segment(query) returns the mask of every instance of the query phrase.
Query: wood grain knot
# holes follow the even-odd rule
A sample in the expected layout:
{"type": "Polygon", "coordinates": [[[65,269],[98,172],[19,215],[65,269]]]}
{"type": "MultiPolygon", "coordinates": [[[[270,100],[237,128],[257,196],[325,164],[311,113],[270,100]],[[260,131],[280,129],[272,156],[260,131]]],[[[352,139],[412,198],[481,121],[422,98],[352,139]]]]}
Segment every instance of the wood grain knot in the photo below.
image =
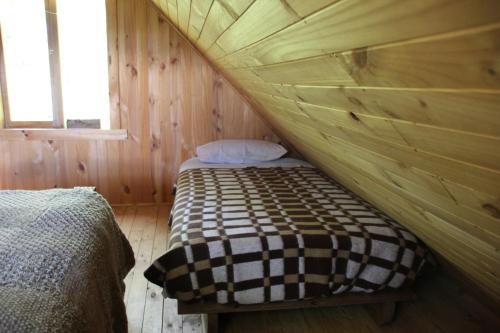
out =
{"type": "Polygon", "coordinates": [[[123,190],[126,194],[130,194],[131,192],[131,191],[128,185],[123,185],[123,190]]]}
{"type": "Polygon", "coordinates": [[[427,108],[428,105],[427,104],[424,100],[418,99],[420,100],[418,100],[421,107],[426,108],[427,108]]]}
{"type": "Polygon", "coordinates": [[[138,75],[138,71],[136,67],[135,66],[131,64],[127,64],[127,67],[129,67],[131,72],[132,76],[135,77],[138,75]]]}
{"type": "Polygon", "coordinates": [[[353,112],[349,112],[349,116],[354,120],[359,122],[360,121],[361,121],[358,116],[354,113],[353,112]]]}
{"type": "Polygon", "coordinates": [[[151,140],[151,151],[153,151],[159,149],[161,145],[159,138],[154,135],[152,135],[151,140]]]}
{"type": "Polygon", "coordinates": [[[500,209],[493,205],[494,204],[486,203],[488,204],[483,204],[482,207],[486,210],[487,210],[489,214],[490,214],[494,217],[498,219],[500,219],[500,209]]]}
{"type": "Polygon", "coordinates": [[[352,54],[353,62],[358,68],[363,68],[367,66],[368,61],[368,57],[367,48],[365,47],[354,50],[352,54]]]}
{"type": "Polygon", "coordinates": [[[78,170],[83,173],[86,171],[86,167],[84,163],[80,161],[78,163],[78,170]]]}

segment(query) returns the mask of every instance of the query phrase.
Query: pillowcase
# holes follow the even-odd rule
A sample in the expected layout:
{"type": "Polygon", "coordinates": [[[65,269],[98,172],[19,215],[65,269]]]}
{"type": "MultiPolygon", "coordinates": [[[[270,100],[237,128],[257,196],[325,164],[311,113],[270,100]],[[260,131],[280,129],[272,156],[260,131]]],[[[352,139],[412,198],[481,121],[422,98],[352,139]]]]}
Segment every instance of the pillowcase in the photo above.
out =
{"type": "Polygon", "coordinates": [[[276,160],[288,152],[284,147],[278,144],[266,141],[258,140],[220,140],[218,141],[214,141],[198,147],[196,148],[197,155],[200,161],[206,163],[230,163],[234,164],[255,163],[276,160]]]}

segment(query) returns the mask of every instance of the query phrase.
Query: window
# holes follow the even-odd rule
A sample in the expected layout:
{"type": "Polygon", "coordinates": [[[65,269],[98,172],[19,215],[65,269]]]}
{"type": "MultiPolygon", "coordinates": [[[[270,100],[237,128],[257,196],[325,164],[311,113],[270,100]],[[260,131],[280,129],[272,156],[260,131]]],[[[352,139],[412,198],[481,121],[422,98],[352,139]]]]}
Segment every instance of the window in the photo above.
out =
{"type": "Polygon", "coordinates": [[[83,127],[110,129],[110,119],[106,11],[106,0],[86,0],[84,13],[81,6],[73,0],[0,0],[0,86],[5,127],[13,128],[28,127],[38,128],[49,127],[60,128],[83,127]]]}
{"type": "Polygon", "coordinates": [[[46,29],[44,2],[35,0],[0,0],[0,24],[2,39],[3,61],[3,68],[2,75],[4,83],[2,90],[3,95],[7,95],[8,99],[3,99],[4,112],[9,114],[6,118],[12,122],[22,125],[31,121],[42,127],[47,127],[53,120],[49,58],[49,53],[46,29]],[[25,22],[29,22],[29,26],[25,26],[25,22]]]}

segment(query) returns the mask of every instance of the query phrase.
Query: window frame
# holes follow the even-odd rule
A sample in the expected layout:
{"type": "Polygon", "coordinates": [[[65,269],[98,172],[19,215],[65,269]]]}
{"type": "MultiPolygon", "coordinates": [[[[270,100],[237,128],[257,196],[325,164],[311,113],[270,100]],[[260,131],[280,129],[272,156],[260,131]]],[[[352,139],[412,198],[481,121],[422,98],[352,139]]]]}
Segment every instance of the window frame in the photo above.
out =
{"type": "Polygon", "coordinates": [[[64,119],[62,99],[62,90],[60,64],[59,41],[58,31],[57,12],[57,0],[45,0],[45,8],[47,33],[49,56],[50,75],[52,102],[53,120],[52,122],[53,128],[64,128],[64,119]]]}
{"type": "MultiPolygon", "coordinates": [[[[10,114],[7,81],[1,29],[0,25],[0,131],[7,130],[13,131],[15,130],[30,129],[51,130],[46,133],[54,133],[53,130],[64,131],[72,131],[85,132],[85,129],[69,129],[64,127],[64,115],[63,111],[61,78],[58,30],[57,23],[57,0],[45,0],[45,8],[49,56],[50,73],[53,119],[52,121],[11,121],[10,114]]],[[[118,133],[116,130],[121,128],[121,124],[119,110],[119,89],[116,89],[119,83],[118,71],[117,38],[117,0],[105,0],[106,12],[106,21],[107,39],[109,103],[110,130],[104,129],[94,129],[91,131],[94,135],[100,131],[114,133],[118,133]]],[[[109,137],[109,133],[103,133],[105,138],[109,137]]],[[[124,134],[120,132],[120,138],[124,134]]]]}

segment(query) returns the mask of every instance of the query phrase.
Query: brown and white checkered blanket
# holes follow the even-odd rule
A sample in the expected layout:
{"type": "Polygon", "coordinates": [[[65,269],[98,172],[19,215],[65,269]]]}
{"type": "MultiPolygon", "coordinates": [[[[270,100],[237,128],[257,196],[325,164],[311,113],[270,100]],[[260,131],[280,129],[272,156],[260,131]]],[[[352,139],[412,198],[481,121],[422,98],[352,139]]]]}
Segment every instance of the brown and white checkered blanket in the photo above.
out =
{"type": "Polygon", "coordinates": [[[149,280],[164,287],[168,296],[183,301],[207,300],[222,303],[250,304],[310,298],[346,292],[371,292],[389,288],[398,288],[413,282],[426,260],[428,249],[406,229],[316,169],[304,167],[290,168],[260,168],[250,167],[241,169],[193,169],[182,172],[179,178],[177,194],[172,213],[173,221],[167,253],[158,259],[144,274],[149,280]]]}

